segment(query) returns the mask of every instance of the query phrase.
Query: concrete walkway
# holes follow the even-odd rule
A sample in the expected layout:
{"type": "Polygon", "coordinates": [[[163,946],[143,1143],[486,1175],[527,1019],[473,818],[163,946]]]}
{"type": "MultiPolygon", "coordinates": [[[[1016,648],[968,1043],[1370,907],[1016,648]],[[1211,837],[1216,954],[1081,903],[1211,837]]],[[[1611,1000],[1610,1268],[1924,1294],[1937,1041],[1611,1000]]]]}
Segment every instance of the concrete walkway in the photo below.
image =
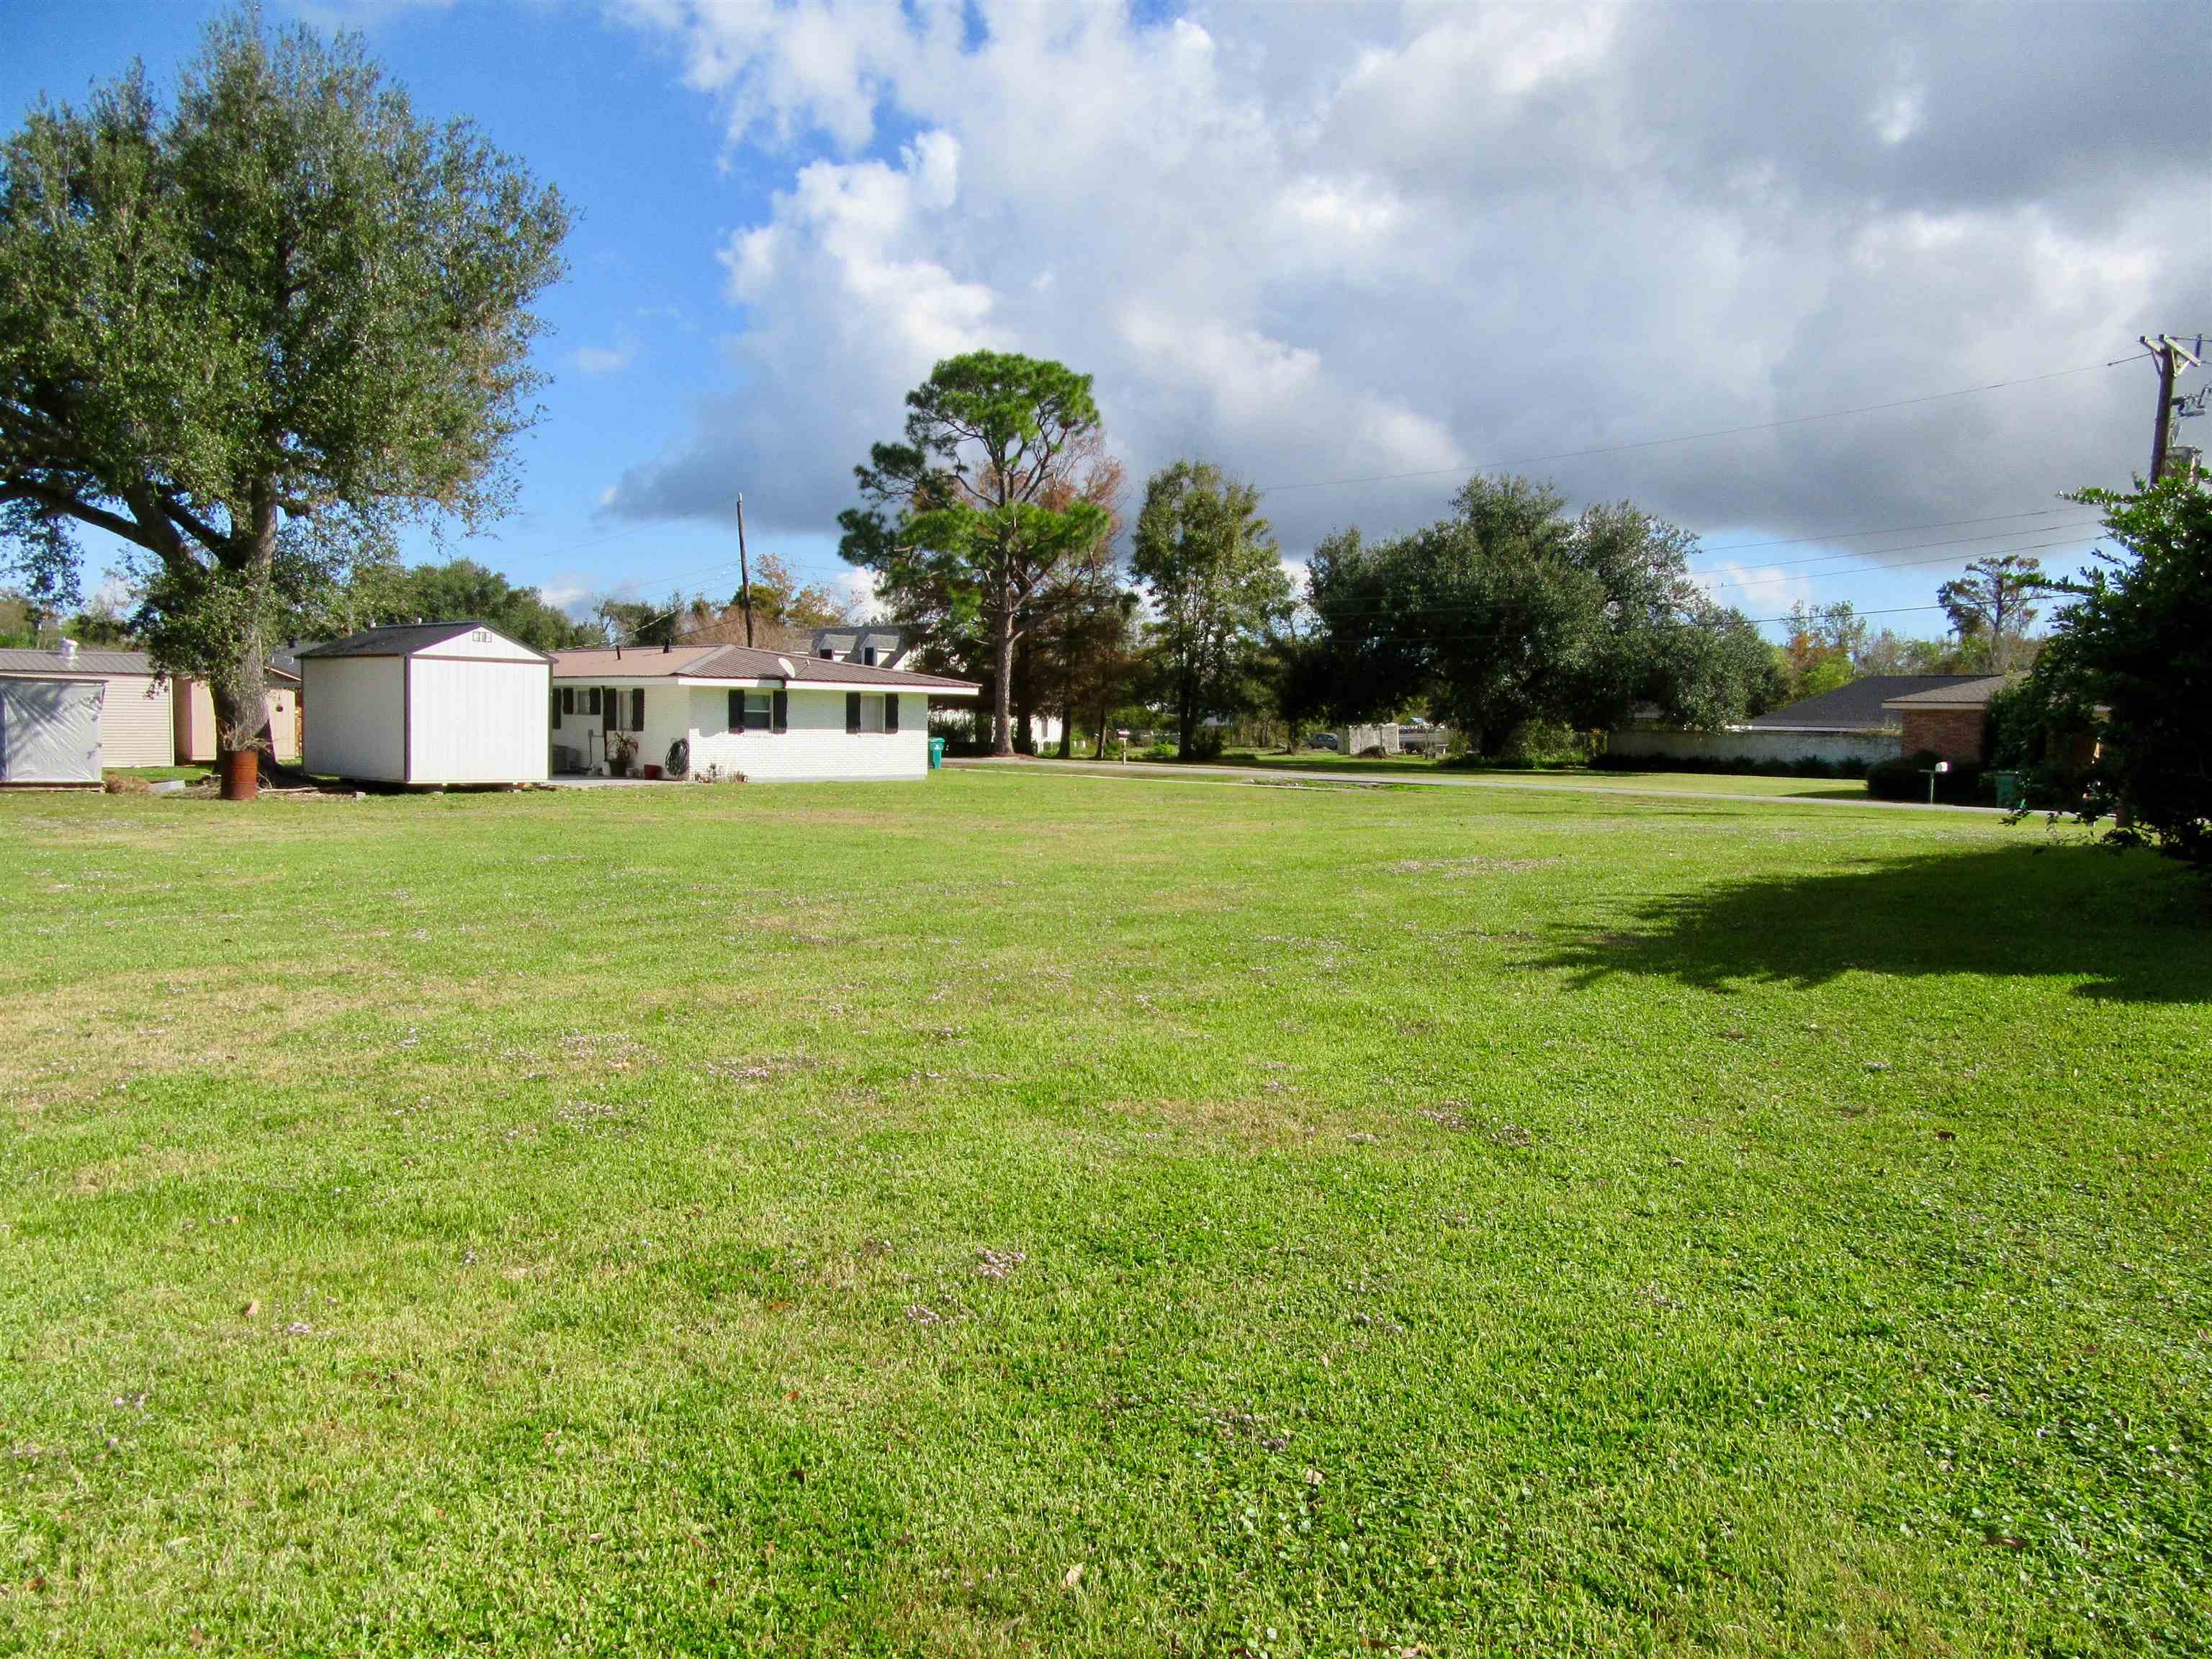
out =
{"type": "Polygon", "coordinates": [[[1887,801],[1861,795],[1773,795],[1631,785],[1606,785],[1486,776],[1471,773],[1431,775],[1393,774],[1364,777],[1331,771],[1299,772],[1290,769],[1219,764],[1060,761],[1018,757],[947,758],[945,767],[966,769],[1016,769],[1041,774],[1132,778],[1143,777],[1296,786],[1370,788],[1384,786],[1514,790],[1606,797],[1651,798],[1757,805],[1823,806],[2003,817],[2007,808],[1887,801]]]}

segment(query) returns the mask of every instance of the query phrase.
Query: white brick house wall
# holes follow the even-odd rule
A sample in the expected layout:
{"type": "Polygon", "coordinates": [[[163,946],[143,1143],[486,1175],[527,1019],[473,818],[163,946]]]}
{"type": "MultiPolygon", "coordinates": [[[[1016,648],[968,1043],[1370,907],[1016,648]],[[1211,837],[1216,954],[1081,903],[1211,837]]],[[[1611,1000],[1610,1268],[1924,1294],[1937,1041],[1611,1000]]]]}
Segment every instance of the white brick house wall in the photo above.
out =
{"type": "MultiPolygon", "coordinates": [[[[793,687],[788,693],[787,729],[781,732],[728,730],[726,694],[722,689],[690,688],[691,765],[695,775],[712,764],[755,781],[920,780],[927,771],[927,696],[913,691],[899,692],[899,732],[847,732],[845,689],[793,687]]],[[[648,727],[652,723],[653,692],[648,692],[648,727]]]]}

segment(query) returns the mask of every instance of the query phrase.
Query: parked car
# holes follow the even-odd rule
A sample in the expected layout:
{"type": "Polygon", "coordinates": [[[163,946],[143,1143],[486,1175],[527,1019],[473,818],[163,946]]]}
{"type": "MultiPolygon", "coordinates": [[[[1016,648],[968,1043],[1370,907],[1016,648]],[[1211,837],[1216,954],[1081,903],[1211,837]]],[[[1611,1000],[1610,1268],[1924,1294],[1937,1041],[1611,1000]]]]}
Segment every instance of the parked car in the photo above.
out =
{"type": "Polygon", "coordinates": [[[1306,746],[1314,749],[1334,751],[1340,749],[1339,739],[1334,732],[1325,731],[1310,734],[1305,740],[1306,746]]]}

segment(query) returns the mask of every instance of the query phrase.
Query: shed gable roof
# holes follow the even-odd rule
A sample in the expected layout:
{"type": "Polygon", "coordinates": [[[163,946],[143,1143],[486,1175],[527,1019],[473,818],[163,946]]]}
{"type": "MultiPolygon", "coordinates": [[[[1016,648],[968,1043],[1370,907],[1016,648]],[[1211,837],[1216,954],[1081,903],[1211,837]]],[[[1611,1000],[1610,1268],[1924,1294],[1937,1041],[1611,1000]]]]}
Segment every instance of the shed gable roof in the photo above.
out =
{"type": "MultiPolygon", "coordinates": [[[[521,650],[530,650],[489,624],[478,619],[464,621],[383,626],[361,630],[341,639],[300,648],[295,656],[298,661],[347,657],[381,657],[410,656],[482,629],[521,650]]],[[[552,660],[542,653],[532,653],[540,661],[552,660]]]]}

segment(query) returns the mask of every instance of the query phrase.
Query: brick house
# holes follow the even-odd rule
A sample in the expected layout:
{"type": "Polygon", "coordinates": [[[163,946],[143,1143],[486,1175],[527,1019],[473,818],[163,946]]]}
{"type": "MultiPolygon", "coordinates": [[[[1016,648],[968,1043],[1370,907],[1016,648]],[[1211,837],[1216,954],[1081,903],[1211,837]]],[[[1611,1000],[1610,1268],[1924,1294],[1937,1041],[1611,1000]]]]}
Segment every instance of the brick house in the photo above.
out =
{"type": "Polygon", "coordinates": [[[2007,676],[1977,677],[1886,700],[1881,708],[1901,725],[1900,751],[1907,757],[1928,751],[1951,763],[1979,765],[1987,762],[1988,707],[1991,696],[2008,684],[2007,676]]]}

